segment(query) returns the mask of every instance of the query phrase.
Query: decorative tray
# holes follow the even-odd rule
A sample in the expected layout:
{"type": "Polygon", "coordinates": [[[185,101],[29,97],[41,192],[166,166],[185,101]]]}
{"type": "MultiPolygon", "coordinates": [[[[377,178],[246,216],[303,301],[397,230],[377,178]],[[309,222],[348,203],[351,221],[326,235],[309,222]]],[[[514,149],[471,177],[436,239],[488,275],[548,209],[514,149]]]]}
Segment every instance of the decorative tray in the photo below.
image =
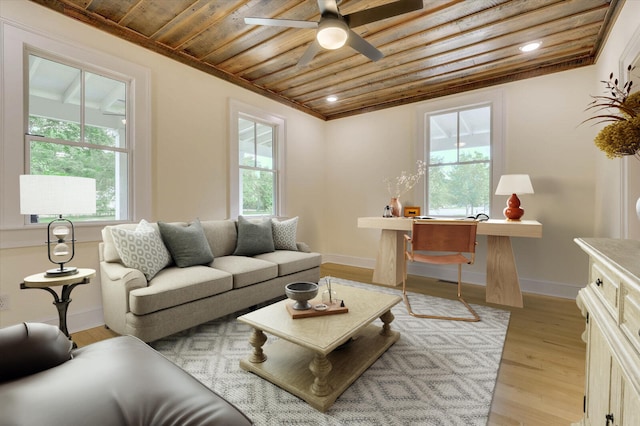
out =
{"type": "Polygon", "coordinates": [[[310,309],[302,310],[294,310],[292,306],[296,303],[295,302],[287,303],[286,308],[293,319],[312,317],[318,316],[340,314],[348,312],[348,308],[343,305],[342,301],[337,301],[331,304],[324,304],[318,299],[314,299],[309,301],[312,307],[310,309]]]}

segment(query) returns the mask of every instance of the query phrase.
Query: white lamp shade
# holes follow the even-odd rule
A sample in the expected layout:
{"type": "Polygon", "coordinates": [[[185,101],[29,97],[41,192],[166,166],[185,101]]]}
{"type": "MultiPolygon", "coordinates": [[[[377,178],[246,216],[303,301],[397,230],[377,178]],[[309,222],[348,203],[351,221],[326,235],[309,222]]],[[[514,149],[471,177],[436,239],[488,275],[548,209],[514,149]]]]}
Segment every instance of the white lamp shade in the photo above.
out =
{"type": "Polygon", "coordinates": [[[534,192],[529,175],[525,174],[511,174],[509,175],[502,175],[496,189],[495,195],[527,194],[533,194],[534,192]]]}
{"type": "Polygon", "coordinates": [[[78,177],[64,176],[30,175],[20,175],[20,214],[51,214],[58,215],[91,214],[96,213],[96,179],[78,177]]]}

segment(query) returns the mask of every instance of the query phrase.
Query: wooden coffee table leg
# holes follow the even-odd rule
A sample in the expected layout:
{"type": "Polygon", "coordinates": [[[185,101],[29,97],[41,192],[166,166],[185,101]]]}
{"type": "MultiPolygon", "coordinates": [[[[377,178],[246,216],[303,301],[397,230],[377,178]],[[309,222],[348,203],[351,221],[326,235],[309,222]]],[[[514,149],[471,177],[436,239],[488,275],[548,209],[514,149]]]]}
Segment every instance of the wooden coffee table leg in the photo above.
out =
{"type": "Polygon", "coordinates": [[[315,379],[311,387],[312,393],[317,396],[326,396],[331,392],[331,388],[328,383],[327,377],[332,369],[332,365],[325,355],[316,352],[313,361],[309,364],[309,368],[315,377],[315,379]]]}
{"type": "Polygon", "coordinates": [[[254,328],[249,340],[250,345],[253,347],[253,352],[249,359],[250,363],[260,363],[264,362],[267,358],[263,351],[262,347],[265,343],[267,341],[267,337],[263,331],[256,328],[254,328]]]}
{"type": "Polygon", "coordinates": [[[387,336],[392,336],[390,324],[394,319],[395,317],[390,310],[386,312],[379,318],[381,319],[383,323],[382,330],[380,331],[380,335],[387,336]]]}

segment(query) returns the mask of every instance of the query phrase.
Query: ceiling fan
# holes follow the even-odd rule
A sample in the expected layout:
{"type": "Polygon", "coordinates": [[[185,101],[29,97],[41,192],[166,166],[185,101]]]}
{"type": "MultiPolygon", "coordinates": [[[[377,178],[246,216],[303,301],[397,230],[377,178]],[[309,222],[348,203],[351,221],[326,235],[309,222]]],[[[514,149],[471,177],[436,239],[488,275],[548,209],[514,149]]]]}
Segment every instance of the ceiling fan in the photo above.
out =
{"type": "Polygon", "coordinates": [[[401,0],[345,15],[340,14],[337,4],[339,0],[317,0],[321,16],[319,22],[282,19],[259,18],[251,17],[243,19],[246,24],[299,28],[310,28],[317,29],[316,37],[298,62],[299,66],[307,65],[322,48],[332,50],[340,48],[346,44],[367,57],[373,61],[377,61],[384,56],[382,52],[365,40],[351,29],[352,28],[417,10],[422,9],[423,5],[423,0],[401,0]]]}

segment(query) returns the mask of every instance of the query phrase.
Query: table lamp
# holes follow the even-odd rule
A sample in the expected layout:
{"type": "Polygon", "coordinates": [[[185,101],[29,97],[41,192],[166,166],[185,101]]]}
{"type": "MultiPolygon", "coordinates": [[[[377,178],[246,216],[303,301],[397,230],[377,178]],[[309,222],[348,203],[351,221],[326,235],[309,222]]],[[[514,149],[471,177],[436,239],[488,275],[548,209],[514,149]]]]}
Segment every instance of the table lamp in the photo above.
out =
{"type": "Polygon", "coordinates": [[[75,237],[73,224],[70,220],[63,218],[63,215],[92,214],[96,213],[96,179],[66,176],[32,175],[20,175],[20,208],[21,214],[32,215],[59,215],[47,226],[47,236],[48,258],[53,263],[60,267],[48,270],[45,275],[53,277],[72,275],[78,272],[77,268],[64,265],[73,259],[75,252],[75,237]]]}
{"type": "Polygon", "coordinates": [[[509,221],[520,221],[520,218],[524,215],[524,210],[520,208],[521,202],[516,194],[533,194],[534,192],[529,175],[525,174],[513,174],[509,175],[502,175],[496,189],[495,195],[511,195],[508,199],[506,204],[507,206],[503,211],[505,218],[509,221]]]}

